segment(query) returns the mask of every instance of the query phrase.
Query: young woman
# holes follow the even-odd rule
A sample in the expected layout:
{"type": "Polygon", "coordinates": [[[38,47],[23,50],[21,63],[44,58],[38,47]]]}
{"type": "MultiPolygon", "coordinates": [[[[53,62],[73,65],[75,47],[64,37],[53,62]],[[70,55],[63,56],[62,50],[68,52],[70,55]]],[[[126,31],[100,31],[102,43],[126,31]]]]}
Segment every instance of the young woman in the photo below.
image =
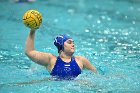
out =
{"type": "Polygon", "coordinates": [[[37,51],[34,48],[34,38],[36,30],[32,28],[29,34],[27,39],[25,52],[26,54],[30,59],[38,64],[45,66],[50,73],[53,77],[59,79],[70,80],[75,78],[80,74],[83,69],[84,68],[88,69],[96,73],[97,72],[95,67],[89,62],[89,60],[84,57],[80,56],[73,56],[75,48],[74,46],[74,42],[72,38],[67,35],[60,35],[55,38],[54,45],[57,47],[59,55],[58,57],[50,53],[45,53],[37,51]]]}

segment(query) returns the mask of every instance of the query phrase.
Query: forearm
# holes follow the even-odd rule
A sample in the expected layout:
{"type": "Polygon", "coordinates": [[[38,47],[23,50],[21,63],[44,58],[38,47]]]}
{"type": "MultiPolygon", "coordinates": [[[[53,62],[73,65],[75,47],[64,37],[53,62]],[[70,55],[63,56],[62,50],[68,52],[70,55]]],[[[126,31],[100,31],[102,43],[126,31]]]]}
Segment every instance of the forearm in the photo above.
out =
{"type": "Polygon", "coordinates": [[[95,73],[97,73],[97,69],[91,64],[87,64],[89,65],[86,65],[85,69],[86,68],[90,70],[95,73]]]}
{"type": "Polygon", "coordinates": [[[93,66],[92,65],[91,71],[92,71],[97,74],[97,69],[93,66]]]}
{"type": "Polygon", "coordinates": [[[26,44],[25,52],[27,53],[34,50],[34,42],[35,30],[31,30],[29,34],[27,39],[26,44]]]}

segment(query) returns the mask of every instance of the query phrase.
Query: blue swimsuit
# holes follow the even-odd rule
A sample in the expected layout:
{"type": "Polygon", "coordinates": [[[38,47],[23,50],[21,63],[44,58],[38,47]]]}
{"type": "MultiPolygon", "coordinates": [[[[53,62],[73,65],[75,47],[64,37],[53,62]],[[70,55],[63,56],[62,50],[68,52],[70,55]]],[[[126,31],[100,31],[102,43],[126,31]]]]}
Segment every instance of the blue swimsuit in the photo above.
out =
{"type": "Polygon", "coordinates": [[[80,73],[81,75],[81,70],[76,62],[74,57],[72,57],[70,62],[68,63],[64,62],[60,57],[57,57],[56,63],[50,74],[54,77],[60,80],[72,80],[78,76],[80,73]]]}

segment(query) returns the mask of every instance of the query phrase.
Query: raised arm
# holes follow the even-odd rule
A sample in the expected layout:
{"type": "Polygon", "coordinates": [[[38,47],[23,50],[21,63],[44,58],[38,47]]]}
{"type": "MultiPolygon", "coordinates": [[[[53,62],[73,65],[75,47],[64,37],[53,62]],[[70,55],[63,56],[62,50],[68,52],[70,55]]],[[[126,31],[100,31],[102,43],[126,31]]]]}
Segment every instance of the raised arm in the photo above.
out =
{"type": "Polygon", "coordinates": [[[31,29],[31,30],[28,36],[26,43],[25,54],[33,61],[41,65],[46,66],[49,64],[50,60],[53,55],[49,53],[45,53],[37,51],[34,49],[34,43],[35,29],[31,29]]]}

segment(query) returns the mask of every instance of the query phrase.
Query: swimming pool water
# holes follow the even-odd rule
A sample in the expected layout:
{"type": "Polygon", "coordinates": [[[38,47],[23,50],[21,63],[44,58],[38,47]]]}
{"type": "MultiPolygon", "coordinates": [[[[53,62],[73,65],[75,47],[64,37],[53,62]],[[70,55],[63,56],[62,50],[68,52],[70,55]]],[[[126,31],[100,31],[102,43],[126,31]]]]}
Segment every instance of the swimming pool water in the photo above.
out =
{"type": "Polygon", "coordinates": [[[1,0],[0,3],[0,41],[0,93],[52,93],[117,93],[140,93],[140,28],[140,0],[75,0],[36,0],[36,2],[30,3],[16,3],[11,0],[1,0]],[[42,13],[43,18],[43,22],[39,30],[37,30],[35,41],[35,46],[36,50],[44,52],[49,52],[53,54],[58,55],[57,50],[53,44],[53,38],[59,34],[66,33],[70,35],[74,38],[76,48],[75,55],[80,55],[84,56],[90,60],[92,64],[96,66],[98,70],[99,74],[97,75],[85,69],[75,80],[71,81],[62,81],[46,80],[39,82],[35,82],[38,80],[42,80],[45,78],[49,78],[50,76],[48,72],[45,68],[34,63],[30,60],[27,57],[24,53],[25,44],[29,29],[23,25],[22,21],[22,17],[25,12],[30,9],[35,9],[42,13]],[[32,84],[27,83],[32,81],[32,84]]]}

